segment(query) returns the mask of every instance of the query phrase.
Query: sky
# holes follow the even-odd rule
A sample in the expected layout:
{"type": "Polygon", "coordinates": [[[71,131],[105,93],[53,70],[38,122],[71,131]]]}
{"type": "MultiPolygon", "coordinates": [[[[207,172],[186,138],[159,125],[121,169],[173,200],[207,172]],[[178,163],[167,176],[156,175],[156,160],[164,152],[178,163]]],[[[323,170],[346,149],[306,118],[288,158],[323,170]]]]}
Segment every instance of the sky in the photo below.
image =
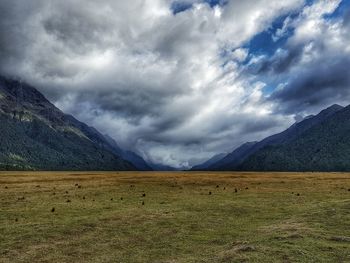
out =
{"type": "Polygon", "coordinates": [[[258,140],[284,129],[308,115],[313,114],[335,103],[346,105],[350,104],[350,0],[322,0],[318,1],[302,0],[140,0],[127,1],[119,0],[0,0],[0,75],[19,78],[36,87],[59,108],[114,138],[122,148],[135,151],[150,162],[181,168],[188,168],[205,160],[218,153],[229,152],[244,142],[258,140]]]}

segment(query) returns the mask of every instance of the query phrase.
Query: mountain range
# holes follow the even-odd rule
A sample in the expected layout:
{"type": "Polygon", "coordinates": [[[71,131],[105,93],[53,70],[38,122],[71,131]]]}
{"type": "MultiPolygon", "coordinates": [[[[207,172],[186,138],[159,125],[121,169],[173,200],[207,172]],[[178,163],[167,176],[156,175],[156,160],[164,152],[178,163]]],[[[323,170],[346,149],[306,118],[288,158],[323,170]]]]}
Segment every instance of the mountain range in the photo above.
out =
{"type": "Polygon", "coordinates": [[[192,167],[191,170],[197,171],[204,170],[208,169],[210,167],[221,160],[228,155],[225,153],[221,153],[214,156],[208,160],[203,163],[192,167]]]}
{"type": "Polygon", "coordinates": [[[268,137],[258,142],[252,142],[246,143],[236,149],[204,170],[223,171],[230,171],[234,170],[239,171],[350,171],[350,106],[344,108],[339,105],[334,105],[313,116],[309,116],[300,122],[296,123],[286,130],[282,132],[268,137]]]}
{"type": "Polygon", "coordinates": [[[94,128],[76,120],[73,116],[65,114],[49,101],[35,88],[20,81],[6,78],[0,76],[0,170],[152,170],[141,157],[134,153],[122,150],[113,139],[102,134],[94,128]]]}
{"type": "MultiPolygon", "coordinates": [[[[10,79],[0,76],[0,170],[139,170],[143,171],[160,170],[176,170],[166,165],[149,163],[136,153],[122,149],[114,139],[108,135],[102,133],[58,109],[35,88],[18,80],[10,79]]],[[[191,170],[228,171],[350,171],[350,106],[344,107],[335,104],[316,115],[311,115],[296,123],[283,132],[268,137],[260,141],[247,142],[228,154],[223,153],[216,155],[200,165],[193,166],[191,170]]]]}

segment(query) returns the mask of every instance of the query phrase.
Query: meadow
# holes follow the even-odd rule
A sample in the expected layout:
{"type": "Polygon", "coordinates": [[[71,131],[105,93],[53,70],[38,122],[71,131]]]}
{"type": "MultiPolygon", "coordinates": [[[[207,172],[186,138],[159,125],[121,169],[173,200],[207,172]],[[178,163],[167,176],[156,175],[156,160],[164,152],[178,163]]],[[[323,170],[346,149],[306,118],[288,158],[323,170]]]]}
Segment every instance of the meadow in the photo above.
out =
{"type": "Polygon", "coordinates": [[[204,262],[350,262],[350,174],[344,173],[254,173],[164,172],[0,172],[0,262],[117,262],[126,263],[149,262],[179,263],[204,262]]]}

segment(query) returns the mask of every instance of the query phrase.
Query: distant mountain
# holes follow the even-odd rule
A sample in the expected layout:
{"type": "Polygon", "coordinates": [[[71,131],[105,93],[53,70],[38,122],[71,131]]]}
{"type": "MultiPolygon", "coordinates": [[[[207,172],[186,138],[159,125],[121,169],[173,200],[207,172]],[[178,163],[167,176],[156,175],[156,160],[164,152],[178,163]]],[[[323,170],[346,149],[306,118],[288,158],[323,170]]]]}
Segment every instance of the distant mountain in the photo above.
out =
{"type": "Polygon", "coordinates": [[[230,167],[234,167],[237,165],[241,163],[246,156],[250,153],[252,149],[258,143],[256,142],[247,142],[239,147],[229,154],[220,160],[219,160],[211,165],[206,169],[211,170],[228,170],[233,169],[230,167]]]}
{"type": "Polygon", "coordinates": [[[191,170],[195,171],[198,170],[205,170],[211,166],[212,165],[224,158],[226,155],[227,157],[227,153],[222,153],[214,156],[205,162],[203,163],[192,167],[191,170]]]}
{"type": "Polygon", "coordinates": [[[29,85],[18,81],[0,77],[0,170],[134,170],[136,169],[130,162],[126,161],[115,153],[113,148],[101,133],[95,129],[77,120],[73,117],[65,114],[48,101],[39,91],[29,85]]]}
{"type": "Polygon", "coordinates": [[[335,114],[343,109],[343,107],[339,105],[334,105],[322,111],[316,116],[309,116],[301,121],[296,123],[286,130],[282,132],[268,137],[259,142],[248,143],[244,144],[223,159],[212,165],[207,170],[233,170],[248,169],[248,167],[241,165],[246,159],[259,151],[264,148],[270,146],[285,144],[294,140],[313,127],[316,126],[325,121],[332,118],[335,114]]]}
{"type": "Polygon", "coordinates": [[[271,145],[259,150],[245,160],[239,167],[240,170],[269,171],[350,171],[350,106],[338,111],[328,118],[323,120],[296,137],[283,144],[277,145],[271,145]]]}
{"type": "Polygon", "coordinates": [[[151,171],[154,169],[150,167],[150,166],[142,157],[135,153],[131,151],[124,151],[123,155],[122,156],[124,159],[132,163],[138,170],[143,171],[151,171]]]}
{"type": "Polygon", "coordinates": [[[150,163],[149,165],[151,166],[153,170],[158,171],[177,171],[180,170],[173,167],[167,165],[159,164],[150,163]]]}
{"type": "Polygon", "coordinates": [[[153,170],[142,157],[135,153],[131,151],[126,151],[119,147],[119,146],[115,140],[108,135],[105,135],[106,140],[108,141],[111,146],[112,146],[115,153],[131,163],[139,170],[142,171],[151,171],[153,170]]]}

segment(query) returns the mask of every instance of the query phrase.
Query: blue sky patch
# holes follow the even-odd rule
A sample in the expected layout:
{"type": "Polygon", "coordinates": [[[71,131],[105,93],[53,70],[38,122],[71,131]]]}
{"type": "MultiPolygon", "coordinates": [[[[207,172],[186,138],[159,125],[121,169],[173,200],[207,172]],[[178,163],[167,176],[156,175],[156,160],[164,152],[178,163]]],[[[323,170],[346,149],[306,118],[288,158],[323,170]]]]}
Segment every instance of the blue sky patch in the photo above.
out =
{"type": "Polygon", "coordinates": [[[192,8],[193,4],[191,3],[186,2],[182,1],[173,1],[171,5],[171,9],[174,15],[178,13],[180,13],[192,8]]]}
{"type": "Polygon", "coordinates": [[[245,46],[245,47],[249,49],[250,53],[256,55],[260,55],[262,54],[271,56],[275,53],[277,49],[283,46],[291,35],[293,34],[294,30],[293,28],[288,28],[285,34],[276,40],[272,39],[276,32],[284,26],[284,21],[289,17],[294,20],[299,14],[299,12],[296,13],[281,16],[276,19],[269,28],[253,37],[245,46]]]}
{"type": "Polygon", "coordinates": [[[331,14],[325,15],[324,18],[329,20],[336,19],[342,17],[343,17],[347,14],[345,13],[350,13],[350,0],[343,0],[339,5],[335,11],[331,14]]]}
{"type": "MultiPolygon", "coordinates": [[[[174,15],[185,11],[192,8],[193,6],[193,2],[187,1],[175,0],[177,1],[172,2],[170,9],[172,10],[174,15]]],[[[218,5],[221,6],[227,4],[227,0],[203,0],[197,2],[208,3],[212,8],[218,5]]]]}

